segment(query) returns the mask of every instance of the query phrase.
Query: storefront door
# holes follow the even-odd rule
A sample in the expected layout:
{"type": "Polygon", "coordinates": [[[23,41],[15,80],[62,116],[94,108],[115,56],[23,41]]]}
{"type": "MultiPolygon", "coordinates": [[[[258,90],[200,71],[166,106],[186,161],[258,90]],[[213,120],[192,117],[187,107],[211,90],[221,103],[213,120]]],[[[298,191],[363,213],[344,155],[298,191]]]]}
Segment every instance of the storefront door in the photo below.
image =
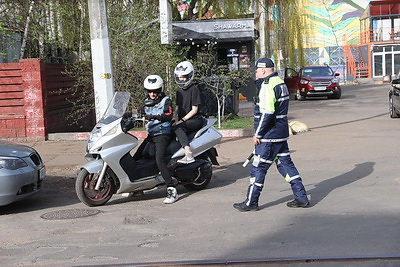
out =
{"type": "Polygon", "coordinates": [[[373,48],[373,77],[381,77],[391,75],[397,76],[400,71],[400,46],[380,46],[373,48]]]}

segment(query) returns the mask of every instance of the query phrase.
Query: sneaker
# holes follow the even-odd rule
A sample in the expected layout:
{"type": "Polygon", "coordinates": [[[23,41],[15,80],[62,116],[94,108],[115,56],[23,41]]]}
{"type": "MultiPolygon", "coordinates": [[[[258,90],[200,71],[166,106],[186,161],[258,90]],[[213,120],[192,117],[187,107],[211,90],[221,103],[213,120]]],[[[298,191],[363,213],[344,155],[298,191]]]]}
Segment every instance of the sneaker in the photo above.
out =
{"type": "Polygon", "coordinates": [[[195,160],[192,155],[192,152],[185,152],[185,156],[181,159],[177,161],[178,163],[185,164],[189,164],[195,161],[195,160]]]}
{"type": "Polygon", "coordinates": [[[168,187],[167,190],[167,196],[164,200],[163,203],[166,204],[171,204],[175,202],[179,199],[179,196],[178,196],[176,188],[172,187],[168,187]]]}
{"type": "Polygon", "coordinates": [[[294,201],[287,202],[287,206],[292,208],[296,208],[300,207],[304,208],[308,206],[309,206],[309,201],[303,202],[298,201],[296,200],[292,200],[294,201]]]}
{"type": "Polygon", "coordinates": [[[258,206],[248,206],[243,202],[241,203],[237,203],[233,204],[233,207],[238,210],[242,212],[249,211],[256,211],[258,210],[258,206]]]}

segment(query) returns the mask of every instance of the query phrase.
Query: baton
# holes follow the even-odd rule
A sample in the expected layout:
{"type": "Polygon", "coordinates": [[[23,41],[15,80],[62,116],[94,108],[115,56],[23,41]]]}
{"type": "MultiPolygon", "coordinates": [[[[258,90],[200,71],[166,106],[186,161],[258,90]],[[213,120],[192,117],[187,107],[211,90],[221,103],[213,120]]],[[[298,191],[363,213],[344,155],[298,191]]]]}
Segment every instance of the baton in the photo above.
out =
{"type": "Polygon", "coordinates": [[[255,149],[248,157],[242,165],[244,167],[248,166],[247,165],[253,157],[255,152],[255,149]]]}

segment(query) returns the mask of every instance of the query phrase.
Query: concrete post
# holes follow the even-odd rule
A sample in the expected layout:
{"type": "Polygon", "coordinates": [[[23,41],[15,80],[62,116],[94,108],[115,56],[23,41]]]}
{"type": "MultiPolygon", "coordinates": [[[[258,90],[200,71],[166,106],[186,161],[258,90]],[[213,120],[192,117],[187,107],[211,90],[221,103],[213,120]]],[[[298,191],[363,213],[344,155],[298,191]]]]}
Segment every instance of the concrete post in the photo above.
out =
{"type": "Polygon", "coordinates": [[[99,120],[106,110],[107,106],[111,99],[114,93],[113,77],[110,44],[108,35],[107,16],[106,5],[105,0],[88,0],[90,28],[92,59],[93,70],[94,90],[96,114],[96,121],[100,121],[99,120]]]}

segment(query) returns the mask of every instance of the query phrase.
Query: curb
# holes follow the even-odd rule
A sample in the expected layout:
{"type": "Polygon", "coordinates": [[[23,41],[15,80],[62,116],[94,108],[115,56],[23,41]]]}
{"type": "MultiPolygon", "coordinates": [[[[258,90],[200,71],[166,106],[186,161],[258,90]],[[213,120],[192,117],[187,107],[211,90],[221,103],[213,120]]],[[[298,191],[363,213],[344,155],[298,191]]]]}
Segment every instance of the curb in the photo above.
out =
{"type": "MultiPolygon", "coordinates": [[[[67,133],[52,133],[48,134],[48,136],[47,140],[52,141],[72,141],[87,140],[90,134],[89,132],[71,132],[67,133]]],[[[217,130],[221,133],[223,138],[246,137],[251,137],[253,134],[253,129],[251,128],[244,128],[246,129],[241,129],[217,130]]],[[[129,133],[135,136],[140,140],[144,140],[147,135],[147,131],[130,131],[129,133]]]]}

